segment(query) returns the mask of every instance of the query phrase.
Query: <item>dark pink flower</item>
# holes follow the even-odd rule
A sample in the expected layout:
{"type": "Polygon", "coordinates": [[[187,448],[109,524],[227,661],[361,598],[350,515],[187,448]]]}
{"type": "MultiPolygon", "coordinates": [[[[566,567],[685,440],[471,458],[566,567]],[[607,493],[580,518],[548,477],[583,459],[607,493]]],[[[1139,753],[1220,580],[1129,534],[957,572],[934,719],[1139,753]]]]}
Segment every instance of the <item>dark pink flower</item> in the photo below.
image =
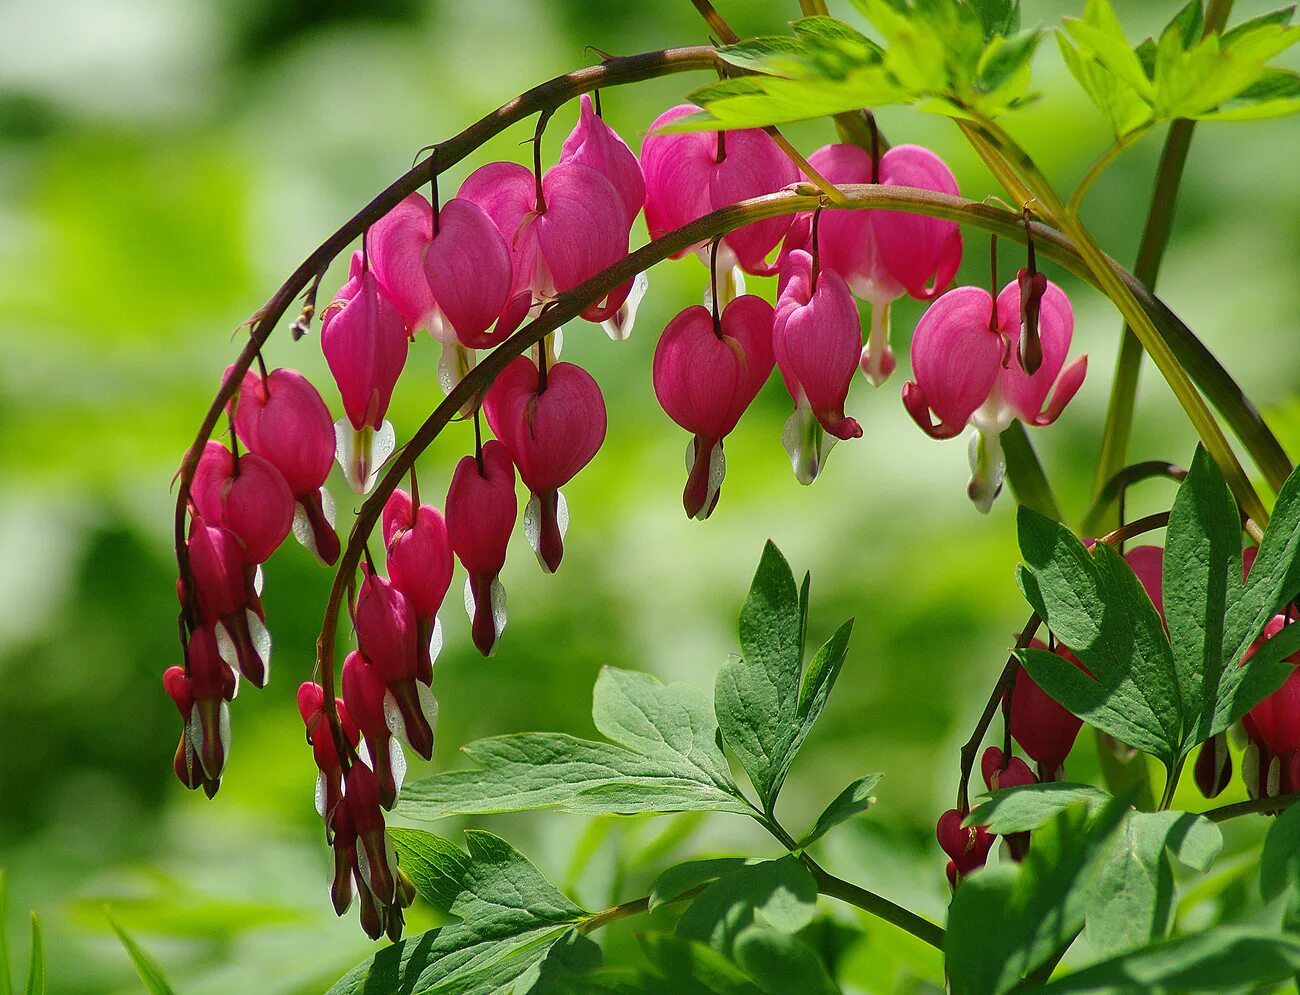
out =
{"type": "Polygon", "coordinates": [[[365,738],[367,759],[375,775],[380,802],[385,809],[391,809],[395,803],[405,772],[405,757],[393,736],[388,724],[385,703],[387,692],[383,679],[358,650],[347,655],[341,673],[341,685],[345,699],[349,704],[349,712],[365,738]]]}
{"type": "Polygon", "coordinates": [[[709,309],[696,305],[681,312],[668,324],[657,345],[652,369],[655,394],[668,416],[694,436],[687,453],[689,473],[683,499],[689,517],[706,519],[716,504],[726,467],[722,447],[724,437],[729,434],[768,378],[774,365],[772,342],[773,308],[759,297],[745,295],[731,300],[716,323],[709,309]]]}
{"type": "MultiPolygon", "coordinates": [[[[1082,721],[1059,704],[1037,685],[1022,666],[1017,670],[1011,700],[1011,735],[1021,747],[1039,766],[1040,775],[1043,780],[1056,779],[1082,725],[1082,721]]],[[[1081,669],[1085,669],[1068,649],[1057,645],[1054,652],[1081,669]]],[[[1033,640],[1030,645],[1038,649],[1048,649],[1040,640],[1033,640]]]]}
{"type": "Polygon", "coordinates": [[[339,541],[333,525],[333,503],[324,487],[335,458],[335,432],[329,411],[318,392],[301,373],[284,368],[271,371],[266,378],[251,370],[244,374],[234,414],[237,432],[247,449],[272,463],[286,481],[296,504],[293,529],[295,536],[326,565],[333,565],[340,552],[339,541]]]}
{"type": "Polygon", "coordinates": [[[254,569],[245,563],[243,544],[232,531],[208,523],[197,513],[192,515],[187,547],[190,567],[194,580],[194,596],[204,623],[213,626],[220,657],[256,686],[263,687],[269,675],[271,641],[255,586],[254,569]]]}
{"type": "MultiPolygon", "coordinates": [[[[323,687],[313,682],[304,682],[297,692],[297,703],[318,771],[316,791],[316,808],[328,830],[337,828],[335,821],[340,811],[339,805],[343,792],[343,765],[324,708],[325,697],[323,687]]],[[[359,742],[359,731],[342,699],[336,698],[335,703],[341,730],[351,748],[355,749],[359,742]]]]}
{"type": "MultiPolygon", "coordinates": [[[[652,124],[642,146],[641,163],[646,186],[646,222],[653,239],[716,210],[746,199],[778,191],[800,179],[795,166],[766,133],[759,129],[716,132],[659,133],[659,129],[699,109],[691,105],[678,105],[663,113],[652,124]]],[[[756,221],[722,237],[717,264],[725,270],[737,265],[751,274],[768,275],[775,270],[764,261],[791,225],[788,216],[756,221]]]]}
{"type": "Polygon", "coordinates": [[[955,887],[961,879],[984,865],[995,838],[984,826],[968,827],[963,825],[965,815],[954,808],[941,814],[936,826],[936,837],[942,850],[951,858],[948,868],[949,882],[955,887]]]}
{"type": "Polygon", "coordinates": [[[639,213],[645,201],[646,189],[641,167],[635,155],[617,133],[595,112],[590,95],[584,93],[580,98],[580,114],[578,122],[564,141],[558,163],[574,162],[590,167],[606,177],[617,192],[624,205],[629,227],[639,213]]]}
{"type": "Polygon", "coordinates": [[[220,658],[212,627],[200,626],[191,633],[186,648],[186,667],[171,667],[164,673],[164,687],[182,715],[184,728],[174,765],[179,779],[190,789],[203,787],[210,797],[219,786],[226,757],[229,753],[231,735],[228,702],[235,696],[238,681],[229,666],[220,658]]]}
{"type": "Polygon", "coordinates": [[[941,439],[955,437],[968,424],[977,430],[971,445],[972,480],[967,492],[980,510],[987,512],[1001,487],[1005,466],[999,435],[1016,419],[1030,426],[1043,426],[1054,422],[1082,384],[1086,371],[1086,356],[1064,366],[1073,331],[1073,314],[1067,297],[1057,286],[1049,282],[1041,302],[1039,333],[1042,361],[1032,375],[1021,366],[1019,343],[1022,316],[1019,284],[1013,280],[1000,293],[995,307],[989,292],[973,287],[960,287],[944,295],[928,308],[917,325],[911,348],[914,379],[903,387],[903,401],[911,417],[931,437],[941,439]]]}
{"type": "Polygon", "coordinates": [[[601,391],[591,375],[572,363],[557,363],[549,368],[543,385],[537,368],[527,357],[517,357],[501,372],[485,396],[484,409],[493,432],[508,451],[523,483],[532,491],[532,519],[537,525],[528,535],[543,566],[554,573],[563,556],[563,537],[567,522],[567,509],[558,491],[593,458],[603,442],[606,430],[606,411],[601,391]]]}
{"type": "Polygon", "coordinates": [[[472,619],[472,635],[475,645],[485,657],[491,654],[505,624],[505,593],[497,577],[505,562],[507,547],[518,513],[514,467],[505,446],[492,439],[483,446],[480,458],[464,456],[454,471],[446,501],[446,524],[450,544],[468,573],[466,584],[466,605],[472,619]]]}
{"type": "Polygon", "coordinates": [[[220,442],[211,439],[206,445],[195,470],[191,488],[191,497],[200,514],[210,523],[224,527],[236,535],[242,544],[245,563],[252,566],[265,562],[289,533],[294,518],[294,501],[292,493],[280,472],[270,461],[254,453],[241,453],[237,465],[233,454],[220,442]]]}
{"type": "Polygon", "coordinates": [[[432,663],[437,653],[431,642],[441,643],[441,633],[437,625],[437,614],[451,581],[453,557],[443,516],[436,507],[425,503],[415,508],[410,494],[397,488],[385,504],[382,521],[389,575],[393,584],[408,598],[416,619],[417,631],[418,679],[426,685],[432,684],[432,663]]]}

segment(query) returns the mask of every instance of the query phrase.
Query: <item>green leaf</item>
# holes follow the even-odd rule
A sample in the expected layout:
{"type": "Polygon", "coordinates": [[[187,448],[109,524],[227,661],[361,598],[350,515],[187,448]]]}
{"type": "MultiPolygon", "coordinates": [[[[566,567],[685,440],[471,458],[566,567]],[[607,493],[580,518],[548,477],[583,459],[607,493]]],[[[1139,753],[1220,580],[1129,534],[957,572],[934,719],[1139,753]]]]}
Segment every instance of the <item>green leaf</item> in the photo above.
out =
{"type": "Polygon", "coordinates": [[[1086,933],[1089,943],[1098,954],[1108,955],[1139,947],[1164,936],[1168,931],[1174,896],[1174,880],[1169,855],[1203,873],[1222,847],[1222,835],[1214,824],[1190,813],[1166,812],[1130,812],[1102,860],[1087,894],[1086,933]]]}
{"type": "Polygon", "coordinates": [[[754,925],[746,928],[736,937],[734,948],[737,962],[757,984],[760,989],[769,995],[787,995],[797,991],[801,995],[837,995],[840,991],[831,978],[821,960],[809,946],[797,937],[771,928],[754,925]]]}
{"type": "Polygon", "coordinates": [[[1177,990],[1228,991],[1244,985],[1254,992],[1264,985],[1285,980],[1300,969],[1300,940],[1270,932],[1237,928],[1221,927],[1204,933],[1158,942],[1065,976],[1038,990],[1046,993],[1177,990]]]}
{"type": "Polygon", "coordinates": [[[1067,528],[1023,507],[1019,511],[1020,548],[1026,563],[1017,576],[1026,598],[1059,639],[1073,651],[1091,674],[1091,678],[1059,655],[1041,650],[1018,650],[1017,655],[1036,683],[1071,712],[1129,745],[1159,758],[1171,771],[1180,758],[1183,745],[1183,709],[1176,666],[1160,618],[1131,569],[1108,544],[1098,544],[1091,553],[1067,528]]]}
{"type": "Polygon", "coordinates": [[[648,932],[638,937],[647,958],[672,986],[671,990],[679,995],[695,995],[699,993],[715,993],[719,995],[757,995],[760,991],[740,969],[724,956],[703,943],[664,933],[648,932]]]}
{"type": "Polygon", "coordinates": [[[27,980],[25,987],[25,995],[44,995],[46,989],[44,940],[42,930],[38,916],[34,911],[31,915],[31,925],[32,933],[29,964],[27,980]]]}
{"type": "Polygon", "coordinates": [[[1143,99],[1150,100],[1154,95],[1154,88],[1138,57],[1131,47],[1109,0],[1087,0],[1083,19],[1067,18],[1063,20],[1064,29],[1085,53],[1096,59],[1102,66],[1129,86],[1143,99]]]}
{"type": "Polygon", "coordinates": [[[1093,816],[1082,803],[1063,810],[1035,832],[1032,845],[1021,864],[1001,864],[975,872],[957,887],[951,906],[944,948],[952,995],[999,995],[1016,987],[1024,976],[1037,969],[1072,941],[1084,922],[1086,885],[1126,808],[1122,802],[1114,800],[1093,816]]]}
{"type": "Polygon", "coordinates": [[[1195,119],[1204,120],[1237,121],[1262,119],[1288,115],[1300,112],[1300,74],[1287,70],[1268,68],[1256,82],[1232,98],[1220,104],[1217,108],[1192,115],[1195,119]]]}
{"type": "Polygon", "coordinates": [[[799,842],[799,848],[805,848],[839,824],[866,811],[876,800],[871,793],[884,775],[876,774],[866,775],[852,782],[828,805],[818,818],[814,826],[799,842]]]}
{"type": "Polygon", "coordinates": [[[551,948],[589,915],[559,892],[530,861],[501,838],[483,831],[466,831],[467,854],[449,841],[421,831],[389,828],[403,868],[416,883],[421,895],[440,911],[458,918],[456,922],[394,944],[356,967],[330,989],[330,995],[368,995],[400,990],[441,995],[492,991],[528,974],[547,957],[551,948]]]}
{"type": "Polygon", "coordinates": [[[543,958],[532,965],[514,983],[509,992],[516,995],[573,995],[578,979],[600,968],[603,962],[603,955],[600,946],[574,929],[570,929],[550,947],[543,958]]]}
{"type": "Polygon", "coordinates": [[[1281,895],[1288,885],[1300,892],[1300,806],[1292,805],[1275,819],[1267,834],[1260,859],[1260,890],[1263,898],[1268,902],[1281,895]]]}
{"type": "Polygon", "coordinates": [[[1153,113],[1150,103],[1140,95],[1138,91],[1102,65],[1096,58],[1070,44],[1065,34],[1058,33],[1058,42],[1064,60],[1071,73],[1108,122],[1117,137],[1125,135],[1151,121],[1153,113]]]}
{"type": "Polygon", "coordinates": [[[788,855],[774,860],[747,863],[723,875],[703,892],[683,913],[676,927],[677,936],[706,943],[729,957],[736,939],[742,930],[757,922],[787,933],[797,932],[812,921],[816,910],[817,885],[809,871],[796,856],[788,855]]]}
{"type": "Polygon", "coordinates": [[[746,864],[748,859],[740,857],[722,857],[684,862],[668,869],[659,875],[651,886],[648,898],[648,909],[652,910],[680,898],[688,892],[702,884],[710,883],[746,864]]]}
{"type": "Polygon", "coordinates": [[[716,680],[715,699],[722,734],[749,776],[766,810],[770,812],[794,758],[820,713],[843,664],[852,623],[847,621],[815,655],[800,683],[807,611],[806,598],[796,587],[790,567],[776,546],[769,541],[765,546],[760,563],[740,614],[739,633],[743,656],[725,661],[716,680]]]}
{"type": "Polygon", "coordinates": [[[110,914],[106,913],[110,926],[127,953],[145,990],[151,995],[174,995],[174,991],[166,980],[159,966],[148,953],[135,942],[119,925],[110,914]]]}
{"type": "Polygon", "coordinates": [[[1090,811],[1098,809],[1112,798],[1107,792],[1090,785],[1065,782],[1048,782],[1010,788],[994,792],[976,806],[964,821],[968,825],[985,825],[993,834],[1004,835],[1037,829],[1069,807],[1084,802],[1090,811]]]}
{"type": "Polygon", "coordinates": [[[697,689],[681,683],[663,685],[651,676],[605,668],[596,684],[593,712],[598,727],[620,745],[552,733],[527,733],[480,740],[462,749],[478,769],[443,772],[406,785],[396,810],[408,818],[427,821],[458,814],[480,814],[554,808],[571,813],[620,815],[693,811],[719,811],[751,815],[755,813],[733,782],[717,743],[717,725],[706,697],[697,689]]]}
{"type": "Polygon", "coordinates": [[[1042,32],[1036,28],[1005,38],[999,37],[992,40],[981,56],[977,69],[976,89],[987,94],[995,93],[1004,87],[1015,85],[1020,95],[1027,85],[1030,63],[1042,36],[1042,32]],[[1023,78],[1013,83],[1013,79],[1019,74],[1023,78]]]}
{"type": "Polygon", "coordinates": [[[971,5],[977,13],[984,30],[985,39],[989,40],[998,35],[1006,37],[1018,32],[1020,24],[1020,7],[1019,0],[971,0],[971,5]]]}
{"type": "Polygon", "coordinates": [[[1204,25],[1204,14],[1201,0],[1190,0],[1181,10],[1173,16],[1162,32],[1159,43],[1163,46],[1168,38],[1171,45],[1176,45],[1181,51],[1190,48],[1200,40],[1204,25]]]}
{"type": "Polygon", "coordinates": [[[1221,677],[1226,666],[1235,671],[1241,656],[1225,659],[1224,619],[1241,593],[1241,527],[1236,505],[1219,470],[1202,445],[1198,446],[1186,478],[1180,486],[1171,510],[1165,546],[1162,589],[1165,620],[1176,665],[1184,729],[1181,752],[1185,753],[1214,734],[1214,719],[1221,677]]]}

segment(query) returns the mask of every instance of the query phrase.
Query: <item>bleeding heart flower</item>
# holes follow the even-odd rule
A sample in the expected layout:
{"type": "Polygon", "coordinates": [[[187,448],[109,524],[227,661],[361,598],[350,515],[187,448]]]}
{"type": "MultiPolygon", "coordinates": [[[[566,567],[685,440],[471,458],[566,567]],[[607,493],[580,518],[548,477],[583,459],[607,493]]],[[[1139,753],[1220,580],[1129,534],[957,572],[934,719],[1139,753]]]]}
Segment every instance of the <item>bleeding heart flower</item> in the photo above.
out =
{"type": "Polygon", "coordinates": [[[493,221],[510,249],[514,276],[512,295],[528,291],[535,306],[575,287],[626,256],[630,227],[623,199],[608,178],[582,162],[568,160],[553,167],[544,174],[539,188],[533,173],[519,164],[502,162],[487,164],[472,173],[461,187],[460,196],[478,205],[493,221]]]}
{"type": "Polygon", "coordinates": [[[203,787],[209,798],[216,793],[230,748],[231,733],[228,703],[237,692],[237,680],[230,668],[219,656],[214,633],[210,626],[200,626],[190,634],[186,647],[186,667],[171,667],[164,673],[164,687],[183,717],[184,729],[174,766],[179,779],[190,789],[203,787]]]}
{"type": "MultiPolygon", "coordinates": [[[[1038,779],[1022,759],[1005,755],[1001,749],[990,745],[981,756],[981,772],[988,790],[994,791],[1039,783],[1038,779]]],[[[1026,831],[1008,834],[1004,836],[1009,854],[1016,861],[1022,860],[1028,851],[1030,843],[1030,833],[1026,831]]]]}
{"type": "MultiPolygon", "coordinates": [[[[889,318],[892,302],[908,293],[919,300],[933,300],[945,291],[958,270],[962,255],[962,238],[957,223],[925,216],[886,210],[865,211],[828,208],[822,213],[819,223],[820,265],[838,272],[856,295],[871,304],[871,325],[867,345],[861,350],[860,369],[877,387],[889,377],[896,365],[889,344],[889,318]]],[[[836,144],[823,147],[811,155],[808,162],[832,184],[877,183],[915,187],[957,196],[957,182],[941,159],[929,150],[909,144],[889,148],[874,170],[870,153],[855,144],[836,144]]],[[[811,214],[797,217],[785,242],[783,255],[797,248],[811,250],[811,214]]]]}
{"type": "Polygon", "coordinates": [[[382,906],[394,905],[397,899],[396,860],[391,841],[387,836],[385,823],[380,804],[378,783],[374,772],[364,763],[353,761],[344,775],[345,788],[344,801],[366,859],[362,865],[365,886],[382,906]]]}
{"type": "Polygon", "coordinates": [[[485,396],[484,409],[493,432],[508,451],[520,477],[533,496],[525,515],[525,530],[542,565],[552,573],[558,568],[563,554],[563,536],[567,526],[567,506],[558,490],[591,461],[603,442],[606,430],[606,409],[598,384],[584,369],[568,362],[550,366],[543,381],[536,366],[527,357],[517,357],[499,374],[485,396]]]}
{"type": "Polygon", "coordinates": [[[431,687],[433,661],[441,644],[441,632],[438,626],[437,614],[450,584],[453,566],[453,556],[443,516],[437,508],[428,504],[415,505],[407,491],[396,489],[385,504],[382,517],[389,575],[393,584],[407,597],[415,616],[417,625],[417,679],[431,687]]]}
{"type": "MultiPolygon", "coordinates": [[[[716,132],[662,133],[658,130],[699,109],[692,105],[678,105],[663,113],[653,122],[643,144],[641,162],[646,188],[645,216],[651,237],[656,238],[718,209],[746,199],[778,191],[800,179],[796,167],[761,128],[716,132]]],[[[737,265],[750,274],[769,275],[776,270],[764,261],[790,228],[790,218],[783,216],[750,223],[722,237],[718,253],[718,267],[728,270],[737,265]]],[[[691,248],[702,253],[708,251],[705,242],[691,248]]]]}
{"type": "Polygon", "coordinates": [[[572,132],[565,139],[558,162],[562,164],[573,162],[592,168],[608,179],[624,204],[629,227],[639,213],[645,201],[646,189],[641,167],[635,155],[621,138],[595,111],[590,95],[584,93],[580,98],[580,117],[572,132]]]}
{"type": "Polygon", "coordinates": [[[953,809],[943,813],[937,822],[936,837],[941,848],[951,859],[948,866],[948,877],[953,887],[957,886],[961,879],[984,865],[995,838],[985,826],[969,827],[963,825],[965,814],[953,809]]]}
{"type": "Polygon", "coordinates": [[[394,442],[392,428],[383,419],[406,360],[409,343],[409,330],[400,311],[380,285],[372,269],[367,269],[362,253],[353,253],[349,279],[322,315],[321,346],[341,394],[347,417],[335,424],[340,460],[351,487],[361,494],[371,487],[380,465],[391,451],[394,442]]]}
{"type": "MultiPolygon", "coordinates": [[[[1011,735],[1021,747],[1039,766],[1041,780],[1058,780],[1061,768],[1075,741],[1083,722],[1059,704],[1037,685],[1021,666],[1017,670],[1011,700],[1011,735]]],[[[1067,648],[1057,645],[1053,651],[1086,672],[1081,663],[1067,648]]],[[[1049,648],[1039,640],[1033,640],[1030,645],[1038,649],[1049,648]]]]}
{"type": "Polygon", "coordinates": [[[844,406],[857,364],[861,338],[857,307],[843,279],[831,269],[814,272],[812,255],[799,249],[788,255],[774,318],[773,345],[775,363],[796,406],[782,436],[799,482],[809,484],[819,473],[834,439],[859,438],[863,432],[858,422],[844,414],[844,406]]]}
{"type": "Polygon", "coordinates": [[[652,369],[655,394],[668,416],[694,436],[686,452],[689,474],[683,497],[685,510],[691,518],[707,519],[716,505],[725,470],[723,439],[729,434],[770,375],[774,362],[772,347],[773,308],[759,297],[747,295],[732,300],[717,320],[707,308],[693,305],[680,313],[668,324],[657,345],[652,369]]]}
{"type": "Polygon", "coordinates": [[[251,452],[241,454],[237,462],[234,456],[221,442],[211,440],[206,444],[195,471],[191,487],[191,497],[200,514],[210,523],[224,527],[236,535],[242,544],[245,564],[252,566],[265,562],[288,534],[294,519],[294,501],[292,493],[280,472],[269,460],[251,452]]]}
{"type": "MultiPolygon", "coordinates": [[[[341,812],[339,803],[343,795],[343,765],[324,708],[325,697],[323,687],[313,682],[304,682],[297,691],[297,702],[318,771],[315,799],[317,813],[325,822],[327,829],[337,831],[336,818],[341,812]]],[[[354,751],[359,742],[359,730],[342,699],[336,698],[335,705],[341,730],[348,744],[354,751]]]]}
{"type": "Polygon", "coordinates": [[[333,500],[323,487],[335,459],[335,432],[329,411],[318,392],[301,373],[284,368],[271,371],[266,378],[251,370],[244,375],[235,409],[236,432],[250,452],[268,460],[282,475],[295,501],[293,530],[294,536],[326,565],[334,565],[341,549],[333,523],[333,500]]]}
{"type": "Polygon", "coordinates": [[[191,524],[187,545],[196,601],[204,623],[213,626],[220,657],[257,687],[263,687],[269,676],[271,639],[264,622],[264,614],[256,591],[254,569],[245,563],[243,543],[232,531],[209,523],[198,513],[191,515],[191,524]]]}
{"type": "Polygon", "coordinates": [[[505,446],[494,439],[483,445],[480,457],[464,456],[455,469],[446,499],[446,524],[450,544],[468,573],[465,592],[466,606],[472,620],[472,635],[475,645],[484,656],[490,656],[506,622],[505,593],[497,577],[504,564],[509,540],[518,512],[513,464],[505,446]]]}
{"type": "Polygon", "coordinates": [[[433,728],[436,722],[437,706],[427,685],[419,681],[420,669],[417,642],[418,625],[410,601],[398,588],[363,565],[363,580],[358,591],[353,619],[361,652],[379,675],[393,701],[388,716],[389,728],[421,756],[430,760],[434,744],[433,728]]]}
{"type": "Polygon", "coordinates": [[[970,448],[972,475],[967,494],[980,510],[987,513],[1001,488],[1006,468],[999,435],[1017,418],[1030,427],[1053,423],[1081,386],[1086,372],[1086,355],[1064,367],[1073,331],[1073,315],[1067,296],[1049,281],[1041,302],[1040,323],[1041,366],[1031,375],[1022,368],[1018,348],[1021,329],[1020,285],[1014,280],[1000,292],[995,308],[990,294],[977,287],[961,287],[949,292],[929,307],[918,323],[911,347],[914,380],[903,387],[903,400],[910,416],[933,439],[952,438],[968,424],[976,429],[970,448]]]}
{"type": "Polygon", "coordinates": [[[393,737],[388,721],[386,703],[387,690],[381,676],[360,652],[354,651],[345,660],[341,675],[341,686],[351,714],[365,739],[368,755],[364,758],[374,771],[381,805],[386,809],[391,809],[395,803],[405,774],[406,761],[400,746],[393,737]]]}

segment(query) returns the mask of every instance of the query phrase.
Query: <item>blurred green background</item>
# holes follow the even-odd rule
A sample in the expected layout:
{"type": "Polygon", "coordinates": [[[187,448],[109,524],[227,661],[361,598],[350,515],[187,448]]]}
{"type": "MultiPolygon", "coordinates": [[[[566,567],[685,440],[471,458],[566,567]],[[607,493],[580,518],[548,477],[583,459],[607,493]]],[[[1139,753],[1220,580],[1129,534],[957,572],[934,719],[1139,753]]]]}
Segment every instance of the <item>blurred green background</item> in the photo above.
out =
{"type": "MultiPolygon", "coordinates": [[[[530,84],[592,61],[584,46],[617,53],[704,42],[705,32],[686,0],[384,0],[368,4],[298,0],[9,0],[0,3],[0,727],[0,863],[10,878],[10,947],[24,950],[28,907],[46,924],[52,993],[138,991],[129,963],[107,929],[105,905],[162,963],[182,992],[316,992],[371,949],[352,918],[335,921],[327,897],[328,855],[312,805],[313,768],[293,700],[307,674],[329,575],[291,542],[268,563],[265,603],[276,643],[274,682],[234,703],[234,748],[222,790],[212,803],[179,787],[169,765],[181,724],[158,678],[177,661],[169,481],[250,315],[310,249],[409,164],[417,147],[452,134],[530,84]]],[[[894,314],[900,370],[880,392],[859,380],[849,401],[866,437],[838,447],[813,488],[797,486],[778,438],[790,403],[775,377],[730,440],[724,497],[709,523],[688,522],[680,508],[685,436],[656,407],[647,371],[658,330],[703,291],[706,271],[693,258],[658,267],[631,341],[613,344],[593,325],[570,325],[565,353],[593,370],[607,396],[611,426],[604,451],[567,490],[573,521],[559,575],[543,576],[520,536],[505,571],[511,619],[498,655],[485,661],[471,650],[457,576],[442,613],[447,642],[434,683],[442,708],[435,768],[458,764],[457,746],[479,736],[541,728],[591,735],[590,686],[606,662],[708,686],[734,643],[735,615],[766,536],[813,577],[811,638],[823,639],[844,616],[859,620],[841,684],[792,773],[780,812],[800,829],[855,775],[884,770],[878,808],[824,844],[831,869],[936,918],[947,894],[932,824],[953,797],[957,755],[1026,609],[1014,587],[1013,502],[1006,496],[983,518],[965,501],[965,444],[930,442],[907,419],[898,398],[916,306],[906,302],[894,314]]],[[[1296,403],[1300,126],[1288,119],[1199,129],[1160,290],[1263,406],[1293,452],[1300,452],[1296,403]]],[[[685,855],[773,845],[737,818],[591,822],[571,816],[528,815],[478,821],[508,836],[581,901],[593,908],[641,895],[654,871],[685,855]]],[[[1067,280],[1076,308],[1076,350],[1090,353],[1089,381],[1057,427],[1032,433],[1066,510],[1076,521],[1086,507],[1119,326],[1098,296],[1067,280]]],[[[1046,98],[1008,123],[1061,186],[1076,180],[1109,137],[1048,41],[1038,54],[1035,84],[1046,98]]],[[[1153,137],[1123,157],[1092,192],[1088,219],[1113,255],[1132,260],[1161,139],[1153,137]]],[[[866,940],[844,953],[843,977],[860,991],[914,991],[915,979],[941,980],[939,961],[888,926],[868,924],[866,940]]],[[[970,197],[1001,193],[946,121],[888,108],[878,115],[890,140],[927,143],[947,159],[970,197]]],[[[1186,461],[1194,441],[1168,391],[1147,369],[1132,456],[1186,461]]],[[[603,94],[606,117],[635,148],[651,119],[705,77],[673,77],[603,94]]],[[[417,341],[390,416],[405,437],[439,398],[433,343],[417,341]]],[[[742,33],[778,31],[798,11],[794,0],[723,0],[718,5],[742,33]]],[[[294,345],[281,328],[266,359],[305,370],[340,413],[314,335],[294,345]]],[[[438,495],[473,436],[458,424],[421,461],[422,491],[438,495]]],[[[532,123],[511,130],[454,171],[443,192],[489,158],[524,158],[532,123]]],[[[1158,29],[1175,4],[1119,3],[1132,36],[1158,29]]],[[[986,239],[970,232],[963,278],[986,282],[986,239]]],[[[788,129],[805,152],[834,139],[828,123],[788,129]]],[[[1085,733],[1068,768],[1078,778],[1095,771],[1094,740],[1085,733]]],[[[1149,483],[1134,501],[1135,514],[1168,503],[1167,485],[1149,483]]],[[[1082,3],[1026,2],[1026,20],[1052,19],[1082,3]]],[[[555,116],[546,141],[550,158],[577,114],[571,106],[555,116]]],[[[635,924],[620,924],[607,940],[630,955],[635,924]]],[[[330,485],[345,515],[357,505],[336,474],[330,485]]],[[[1259,840],[1259,825],[1230,834],[1230,850],[1259,840]]],[[[1272,5],[1239,2],[1237,19],[1272,5]]],[[[322,294],[343,280],[336,263],[322,294]]],[[[411,931],[433,922],[417,909],[411,931]]],[[[845,1],[831,8],[859,24],[845,1]]]]}

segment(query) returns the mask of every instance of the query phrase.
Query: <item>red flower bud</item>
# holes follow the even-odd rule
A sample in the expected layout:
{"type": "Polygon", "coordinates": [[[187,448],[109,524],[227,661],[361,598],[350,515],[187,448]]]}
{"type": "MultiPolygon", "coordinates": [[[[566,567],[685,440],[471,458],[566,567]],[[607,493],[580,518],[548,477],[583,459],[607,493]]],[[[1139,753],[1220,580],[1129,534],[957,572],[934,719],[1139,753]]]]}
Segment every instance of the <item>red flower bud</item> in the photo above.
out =
{"type": "Polygon", "coordinates": [[[253,565],[265,562],[288,534],[294,519],[294,497],[282,475],[270,461],[254,453],[242,453],[237,464],[233,455],[220,441],[208,441],[196,468],[191,488],[191,496],[199,512],[208,522],[229,529],[241,540],[245,564],[253,565]]]}
{"type": "Polygon", "coordinates": [[[506,449],[499,441],[491,440],[482,447],[482,467],[474,455],[462,458],[454,472],[446,500],[446,523],[451,546],[469,575],[466,584],[466,604],[473,621],[472,634],[475,645],[484,656],[490,655],[505,624],[505,595],[497,577],[505,562],[508,541],[517,516],[514,466],[506,449]]]}
{"type": "MultiPolygon", "coordinates": [[[[297,697],[299,712],[306,727],[307,737],[312,747],[314,759],[319,771],[316,789],[316,808],[329,830],[338,832],[337,820],[342,796],[342,761],[324,709],[324,689],[311,681],[300,685],[297,697]]],[[[335,705],[341,729],[348,743],[354,750],[359,742],[359,731],[342,699],[336,698],[335,705]]]]}
{"type": "Polygon", "coordinates": [[[345,698],[350,704],[350,711],[365,738],[371,766],[375,775],[381,805],[386,809],[391,809],[396,800],[405,772],[405,756],[393,739],[386,715],[385,698],[387,691],[381,677],[359,652],[352,652],[347,656],[342,669],[341,683],[345,698]]]}
{"type": "Polygon", "coordinates": [[[409,494],[397,488],[386,502],[382,518],[388,569],[392,584],[407,597],[416,618],[417,634],[418,679],[426,685],[432,685],[432,661],[436,655],[430,644],[433,639],[440,643],[441,635],[436,628],[436,616],[450,584],[453,566],[453,556],[443,516],[434,505],[424,504],[415,509],[409,494]]]}
{"type": "MultiPolygon", "coordinates": [[[[1072,748],[1083,721],[1067,711],[1036,684],[1023,667],[1018,667],[1011,702],[1011,728],[1013,738],[1038,765],[1044,781],[1054,779],[1072,748]]],[[[1066,649],[1058,645],[1055,652],[1078,667],[1084,669],[1077,659],[1066,649]]],[[[1040,641],[1034,640],[1030,645],[1036,648],[1047,649],[1040,641]]]]}
{"type": "MultiPolygon", "coordinates": [[[[955,809],[944,812],[936,824],[936,837],[942,849],[951,859],[957,880],[984,865],[995,838],[984,826],[974,827],[962,826],[965,815],[955,809]]],[[[950,882],[955,876],[950,874],[950,882]]]]}

